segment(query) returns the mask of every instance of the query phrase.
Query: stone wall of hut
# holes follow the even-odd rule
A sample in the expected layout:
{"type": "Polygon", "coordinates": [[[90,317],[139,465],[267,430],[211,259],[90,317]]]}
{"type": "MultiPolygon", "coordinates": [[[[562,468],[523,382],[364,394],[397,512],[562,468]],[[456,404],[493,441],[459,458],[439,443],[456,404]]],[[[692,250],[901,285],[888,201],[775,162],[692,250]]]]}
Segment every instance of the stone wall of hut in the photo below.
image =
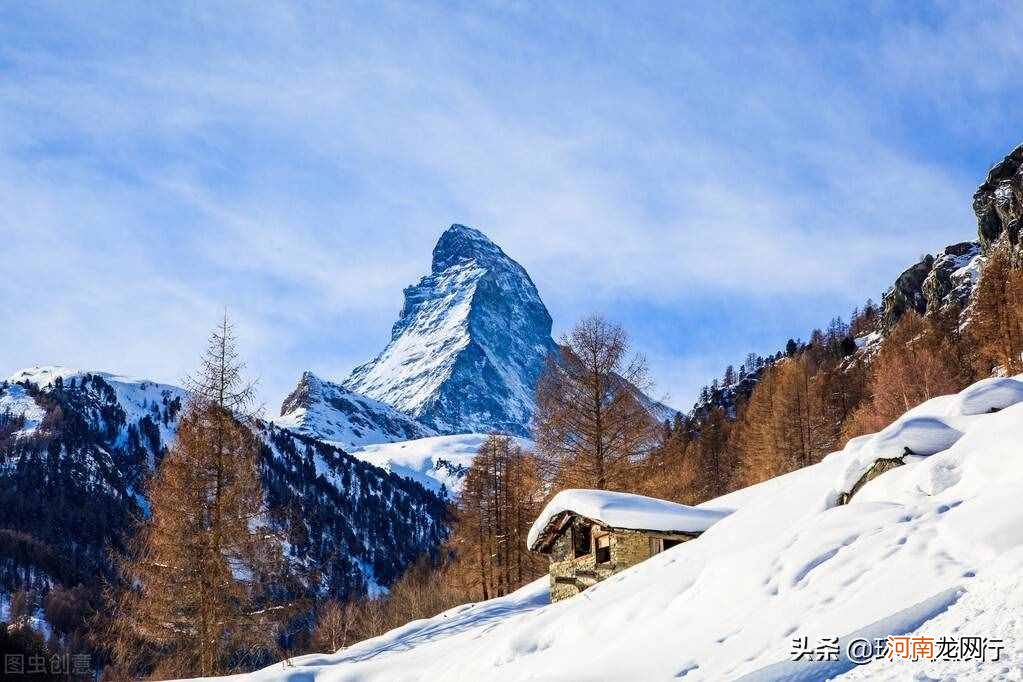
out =
{"type": "Polygon", "coordinates": [[[684,542],[695,536],[627,530],[605,530],[595,526],[591,531],[590,552],[580,557],[574,557],[571,531],[567,530],[552,543],[550,554],[550,586],[551,602],[574,596],[608,577],[648,559],[654,553],[651,540],[664,539],[684,542]],[[610,562],[597,564],[594,549],[594,539],[606,533],[610,535],[610,562]]]}

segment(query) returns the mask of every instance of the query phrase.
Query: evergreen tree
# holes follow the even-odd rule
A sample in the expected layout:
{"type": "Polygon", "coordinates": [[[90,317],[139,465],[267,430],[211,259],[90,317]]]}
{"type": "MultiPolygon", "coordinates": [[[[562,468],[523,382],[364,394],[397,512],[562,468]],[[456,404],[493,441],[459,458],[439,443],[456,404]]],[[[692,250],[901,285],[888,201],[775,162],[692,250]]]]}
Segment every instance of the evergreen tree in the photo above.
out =
{"type": "Polygon", "coordinates": [[[736,376],[734,368],[732,365],[728,365],[724,373],[722,384],[723,388],[731,388],[736,382],[736,376]]]}

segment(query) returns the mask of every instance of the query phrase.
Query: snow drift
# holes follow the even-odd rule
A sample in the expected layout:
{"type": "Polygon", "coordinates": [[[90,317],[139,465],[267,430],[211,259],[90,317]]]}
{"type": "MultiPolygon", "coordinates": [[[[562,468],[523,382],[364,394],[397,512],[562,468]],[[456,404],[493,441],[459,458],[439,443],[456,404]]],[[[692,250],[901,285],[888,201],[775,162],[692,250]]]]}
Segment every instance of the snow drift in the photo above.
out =
{"type": "Polygon", "coordinates": [[[577,597],[549,605],[545,577],[504,598],[459,607],[332,654],[304,656],[246,676],[248,680],[619,680],[814,680],[831,678],[910,679],[1020,679],[1023,659],[1023,506],[1023,396],[1019,378],[982,381],[957,395],[936,398],[912,410],[881,433],[856,440],[818,464],[708,502],[708,508],[736,509],[698,538],[664,552],[593,587],[577,597]],[[858,667],[844,657],[828,662],[792,661],[793,640],[901,635],[1002,637],[1005,646],[999,661],[917,662],[880,660],[858,667]],[[835,506],[837,487],[873,457],[907,447],[917,453],[906,464],[869,481],[848,505],[835,506]]]}

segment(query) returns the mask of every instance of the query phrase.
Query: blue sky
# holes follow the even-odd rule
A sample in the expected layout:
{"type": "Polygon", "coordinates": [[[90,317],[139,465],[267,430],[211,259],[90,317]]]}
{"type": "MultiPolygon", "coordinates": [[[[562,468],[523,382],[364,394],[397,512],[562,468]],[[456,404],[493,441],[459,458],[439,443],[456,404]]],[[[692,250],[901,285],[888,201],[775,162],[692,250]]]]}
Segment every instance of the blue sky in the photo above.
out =
{"type": "Polygon", "coordinates": [[[208,330],[225,304],[237,319],[244,353],[272,413],[305,368],[338,379],[382,349],[401,304],[401,289],[427,272],[435,238],[452,221],[478,226],[528,269],[555,319],[556,333],[592,310],[622,322],[649,361],[657,389],[677,405],[689,405],[701,385],[750,351],[767,353],[881,291],[919,255],[975,235],[970,195],[989,167],[1018,143],[1023,45],[1013,33],[1023,22],[1019,5],[971,3],[546,3],[13,3],[0,15],[0,372],[51,362],[177,381],[193,367],[208,330]]]}

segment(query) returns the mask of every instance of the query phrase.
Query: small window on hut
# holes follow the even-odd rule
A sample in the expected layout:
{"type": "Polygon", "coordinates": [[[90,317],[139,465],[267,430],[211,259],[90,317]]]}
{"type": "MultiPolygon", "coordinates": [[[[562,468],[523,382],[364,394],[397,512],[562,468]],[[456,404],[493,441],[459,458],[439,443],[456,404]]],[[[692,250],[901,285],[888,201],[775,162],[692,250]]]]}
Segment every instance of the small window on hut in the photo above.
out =
{"type": "Polygon", "coordinates": [[[595,538],[595,553],[596,563],[601,564],[606,563],[610,563],[611,559],[610,540],[610,535],[604,535],[595,538]]]}
{"type": "Polygon", "coordinates": [[[662,544],[663,550],[667,550],[680,544],[681,544],[682,540],[663,539],[662,544]]]}
{"type": "Polygon", "coordinates": [[[590,526],[586,525],[577,525],[572,527],[573,551],[574,557],[577,558],[588,555],[591,550],[590,540],[591,536],[590,526]]]}

